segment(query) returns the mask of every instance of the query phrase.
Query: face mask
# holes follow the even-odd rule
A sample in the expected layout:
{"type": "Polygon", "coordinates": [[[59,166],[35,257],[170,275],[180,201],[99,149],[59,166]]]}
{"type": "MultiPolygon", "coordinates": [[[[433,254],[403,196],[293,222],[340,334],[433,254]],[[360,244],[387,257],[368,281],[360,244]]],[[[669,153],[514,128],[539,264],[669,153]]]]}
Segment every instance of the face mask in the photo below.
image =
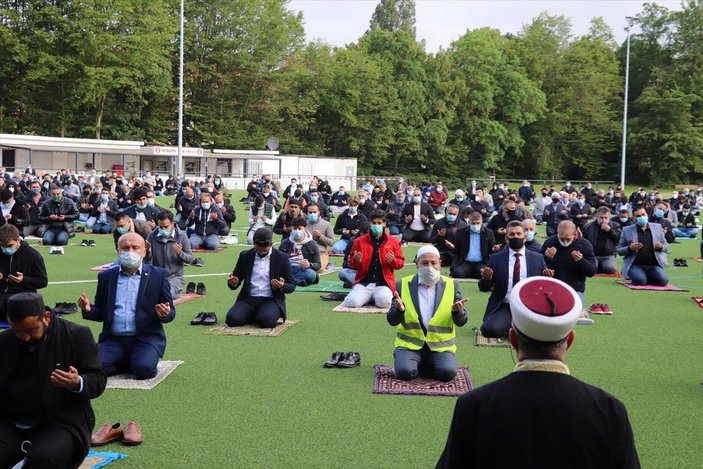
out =
{"type": "Polygon", "coordinates": [[[33,188],[35,189],[31,189],[31,193],[35,195],[39,194],[40,193],[40,189],[39,189],[33,188]]]}
{"type": "Polygon", "coordinates": [[[317,213],[308,213],[308,219],[311,223],[315,223],[318,220],[319,216],[317,213]]]}
{"type": "Polygon", "coordinates": [[[224,202],[220,203],[216,203],[216,207],[219,208],[225,207],[224,206],[224,202]]]}
{"type": "Polygon", "coordinates": [[[316,196],[311,196],[310,199],[312,203],[316,203],[318,201],[318,197],[316,196]]]}
{"type": "Polygon", "coordinates": [[[508,240],[508,244],[511,249],[515,250],[519,250],[523,248],[524,244],[524,238],[511,238],[509,239],[508,240]]]}
{"type": "Polygon", "coordinates": [[[479,233],[481,230],[481,225],[477,225],[471,224],[470,227],[470,231],[474,233],[479,233]]]}
{"type": "Polygon", "coordinates": [[[649,219],[645,216],[640,216],[638,217],[637,218],[637,225],[640,226],[644,226],[647,224],[648,220],[649,219]]]}
{"type": "Polygon", "coordinates": [[[218,187],[221,185],[221,181],[217,180],[214,183],[215,186],[218,187]]]}
{"type": "Polygon", "coordinates": [[[399,197],[395,199],[398,204],[403,204],[405,201],[405,199],[400,197],[399,197]]]}
{"type": "Polygon", "coordinates": [[[127,227],[115,227],[116,231],[121,235],[127,233],[129,230],[129,228],[127,227]]]}
{"type": "Polygon", "coordinates": [[[546,197],[548,194],[547,192],[542,192],[542,197],[546,197]]]}
{"type": "Polygon", "coordinates": [[[447,214],[446,218],[449,223],[454,223],[457,219],[457,215],[449,214],[447,214]]]}
{"type": "Polygon", "coordinates": [[[561,239],[559,239],[559,243],[564,247],[566,247],[570,246],[573,242],[573,240],[565,241],[561,239]]]}
{"type": "Polygon", "coordinates": [[[657,218],[662,218],[664,215],[664,211],[660,209],[656,209],[654,212],[654,216],[657,218]]]}
{"type": "Polygon", "coordinates": [[[627,222],[630,219],[627,217],[619,217],[619,220],[623,223],[627,222]]]}
{"type": "Polygon", "coordinates": [[[456,200],[460,202],[464,200],[465,199],[461,196],[457,196],[456,199],[456,200]]]}
{"type": "Polygon", "coordinates": [[[413,198],[413,202],[416,204],[421,202],[422,201],[422,197],[420,196],[414,196],[413,198]]]}
{"type": "Polygon", "coordinates": [[[682,214],[685,218],[686,217],[688,216],[690,212],[682,212],[682,214]]]}
{"type": "Polygon", "coordinates": [[[107,201],[108,199],[108,195],[106,194],[101,194],[101,200],[103,201],[107,201]]]}
{"type": "Polygon", "coordinates": [[[418,270],[418,278],[421,283],[430,286],[434,286],[439,280],[441,275],[439,271],[432,267],[419,267],[418,270]]]}
{"type": "Polygon", "coordinates": [[[209,210],[210,208],[210,203],[202,203],[201,206],[203,210],[209,210]]]}
{"type": "Polygon", "coordinates": [[[583,206],[585,204],[585,200],[580,199],[576,202],[581,206],[583,206]]]}
{"type": "Polygon", "coordinates": [[[294,240],[299,241],[303,240],[305,237],[305,232],[306,231],[297,229],[292,231],[292,236],[294,240]]]}
{"type": "Polygon", "coordinates": [[[131,251],[126,252],[120,252],[119,257],[119,262],[122,267],[129,269],[137,267],[140,265],[142,259],[139,254],[131,251]]]}
{"type": "Polygon", "coordinates": [[[263,194],[264,197],[268,197],[270,193],[271,192],[268,192],[264,191],[263,194]]]}
{"type": "Polygon", "coordinates": [[[384,229],[383,225],[372,224],[370,228],[371,232],[374,236],[378,236],[382,234],[384,229]]]}
{"type": "Polygon", "coordinates": [[[83,191],[84,196],[88,196],[92,193],[91,192],[90,190],[85,190],[87,191],[83,191]]]}
{"type": "Polygon", "coordinates": [[[160,237],[167,237],[171,236],[173,230],[168,230],[159,228],[158,232],[160,237]]]}
{"type": "Polygon", "coordinates": [[[529,242],[533,241],[535,234],[535,232],[531,231],[526,231],[525,233],[527,241],[529,242]]]}
{"type": "Polygon", "coordinates": [[[553,205],[557,205],[559,203],[559,199],[552,199],[552,203],[553,205]]]}
{"type": "Polygon", "coordinates": [[[612,191],[608,191],[608,195],[613,196],[614,192],[612,191]]]}
{"type": "Polygon", "coordinates": [[[52,198],[53,201],[56,202],[60,202],[62,200],[62,196],[60,195],[53,195],[52,198]]]}
{"type": "Polygon", "coordinates": [[[46,189],[50,188],[49,187],[49,185],[50,184],[47,183],[43,184],[43,187],[46,189]]]}
{"type": "Polygon", "coordinates": [[[155,204],[155,200],[154,198],[150,198],[147,200],[147,204],[150,206],[154,206],[155,204]]]}
{"type": "Polygon", "coordinates": [[[17,251],[17,248],[11,247],[2,246],[1,248],[4,255],[11,256],[17,251]]]}
{"type": "Polygon", "coordinates": [[[341,196],[345,195],[345,191],[340,191],[337,193],[341,196]]]}
{"type": "Polygon", "coordinates": [[[348,213],[351,214],[356,214],[358,209],[354,206],[350,206],[348,209],[348,213]]]}
{"type": "Polygon", "coordinates": [[[360,206],[365,204],[366,203],[366,199],[359,199],[359,204],[360,206]]]}
{"type": "Polygon", "coordinates": [[[146,208],[147,205],[145,204],[141,204],[137,203],[136,206],[137,208],[142,209],[146,208]]]}

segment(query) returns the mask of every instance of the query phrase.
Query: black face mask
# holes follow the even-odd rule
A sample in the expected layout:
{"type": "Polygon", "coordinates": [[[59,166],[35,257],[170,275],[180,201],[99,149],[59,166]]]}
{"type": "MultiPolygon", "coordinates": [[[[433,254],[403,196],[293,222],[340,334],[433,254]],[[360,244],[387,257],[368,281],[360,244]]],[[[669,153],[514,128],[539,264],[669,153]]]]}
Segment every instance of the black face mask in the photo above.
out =
{"type": "Polygon", "coordinates": [[[524,238],[511,238],[508,240],[508,244],[511,249],[516,251],[522,249],[524,245],[524,238]]]}
{"type": "Polygon", "coordinates": [[[516,210],[506,210],[506,215],[511,218],[515,216],[516,210]]]}

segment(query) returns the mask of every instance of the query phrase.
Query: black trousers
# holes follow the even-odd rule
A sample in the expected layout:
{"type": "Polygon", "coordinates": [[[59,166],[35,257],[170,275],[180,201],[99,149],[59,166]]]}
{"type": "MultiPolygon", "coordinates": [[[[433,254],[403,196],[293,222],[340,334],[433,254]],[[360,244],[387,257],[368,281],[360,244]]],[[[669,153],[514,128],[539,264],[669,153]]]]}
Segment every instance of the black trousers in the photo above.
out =
{"type": "Polygon", "coordinates": [[[259,297],[253,297],[249,296],[236,301],[227,313],[225,321],[228,326],[233,327],[242,326],[246,324],[256,324],[263,328],[271,328],[275,327],[282,312],[278,304],[273,298],[259,297]]]}
{"type": "Polygon", "coordinates": [[[414,242],[429,243],[430,239],[430,231],[426,230],[419,231],[415,231],[406,226],[406,227],[402,234],[402,240],[408,242],[414,242]]]}
{"type": "Polygon", "coordinates": [[[450,269],[450,276],[454,278],[466,278],[481,279],[481,270],[487,266],[482,262],[475,262],[463,261],[450,269]]]}
{"type": "Polygon", "coordinates": [[[87,453],[82,454],[81,446],[66,429],[53,425],[49,425],[25,430],[19,429],[12,423],[8,421],[0,421],[0,468],[10,468],[23,459],[26,455],[22,452],[23,442],[28,441],[32,444],[24,443],[24,448],[27,452],[28,468],[54,469],[73,468],[78,467],[87,453]]]}
{"type": "Polygon", "coordinates": [[[512,318],[509,303],[503,303],[497,310],[484,316],[483,323],[480,329],[484,337],[491,338],[503,338],[508,336],[508,332],[511,326],[512,318]]]}

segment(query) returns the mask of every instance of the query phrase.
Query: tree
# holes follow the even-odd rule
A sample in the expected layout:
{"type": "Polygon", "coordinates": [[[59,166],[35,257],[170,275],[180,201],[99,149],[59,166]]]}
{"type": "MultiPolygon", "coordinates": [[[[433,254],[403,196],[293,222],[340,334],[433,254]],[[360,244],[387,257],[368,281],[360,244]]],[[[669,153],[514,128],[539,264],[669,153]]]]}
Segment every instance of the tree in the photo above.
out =
{"type": "Polygon", "coordinates": [[[381,0],[375,10],[370,21],[370,28],[367,32],[377,29],[393,32],[398,31],[405,31],[410,33],[414,40],[416,31],[415,25],[416,21],[416,15],[415,0],[381,0]]]}

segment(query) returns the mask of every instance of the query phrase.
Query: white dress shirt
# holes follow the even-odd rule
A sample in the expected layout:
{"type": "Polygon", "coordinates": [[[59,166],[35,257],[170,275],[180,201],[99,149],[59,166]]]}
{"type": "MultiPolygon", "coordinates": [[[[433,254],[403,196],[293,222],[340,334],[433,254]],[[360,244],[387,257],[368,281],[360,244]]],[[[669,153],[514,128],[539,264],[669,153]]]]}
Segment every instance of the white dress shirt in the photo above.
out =
{"type": "Polygon", "coordinates": [[[421,210],[422,204],[414,205],[413,203],[413,219],[410,225],[410,229],[416,231],[424,231],[425,227],[421,219],[421,210]]]}
{"type": "Polygon", "coordinates": [[[430,321],[434,314],[434,307],[436,295],[436,285],[431,287],[419,282],[418,287],[419,315],[423,325],[427,328],[430,321]]]}
{"type": "Polygon", "coordinates": [[[527,263],[525,254],[526,248],[525,250],[524,245],[519,251],[515,251],[509,248],[509,260],[508,283],[508,287],[505,301],[507,301],[514,285],[513,284],[513,279],[514,269],[516,258],[515,254],[516,252],[520,254],[520,279],[522,280],[527,278],[527,263]]]}
{"type": "Polygon", "coordinates": [[[272,248],[270,248],[267,256],[261,257],[255,252],[254,266],[253,264],[250,292],[251,296],[258,297],[265,297],[270,298],[273,296],[270,282],[270,265],[272,248]]]}

